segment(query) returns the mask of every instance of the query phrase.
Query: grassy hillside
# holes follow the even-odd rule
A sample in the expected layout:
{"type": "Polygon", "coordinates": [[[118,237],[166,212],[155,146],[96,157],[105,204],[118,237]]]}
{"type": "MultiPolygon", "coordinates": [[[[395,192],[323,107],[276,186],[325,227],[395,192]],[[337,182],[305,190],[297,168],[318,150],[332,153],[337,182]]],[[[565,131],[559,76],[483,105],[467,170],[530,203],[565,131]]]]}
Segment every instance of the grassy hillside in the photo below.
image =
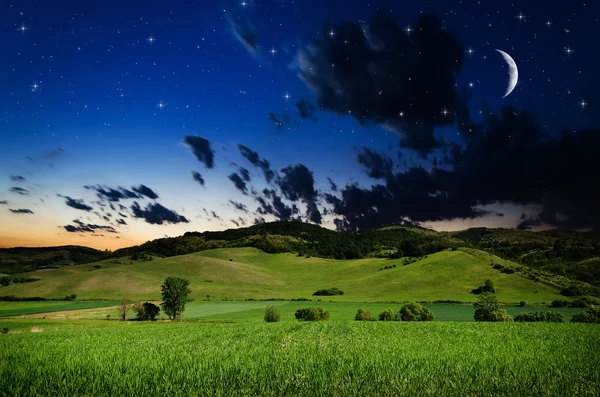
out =
{"type": "Polygon", "coordinates": [[[125,297],[132,299],[160,299],[160,286],[167,276],[180,276],[190,280],[194,298],[200,300],[209,295],[211,300],[232,299],[311,298],[314,291],[324,288],[337,287],[346,292],[343,296],[321,297],[326,300],[353,302],[370,301],[399,301],[412,300],[427,301],[444,300],[473,301],[477,298],[469,291],[482,284],[485,279],[492,279],[496,285],[498,299],[507,302],[550,302],[555,299],[561,299],[557,288],[524,278],[519,273],[504,274],[490,266],[491,262],[512,268],[514,264],[481,251],[469,249],[448,250],[429,255],[419,261],[404,265],[405,259],[372,258],[352,260],[339,260],[301,257],[290,253],[268,254],[255,248],[229,248],[204,251],[198,253],[148,261],[110,260],[34,273],[41,281],[0,288],[0,295],[59,297],[74,293],[81,299],[118,299],[125,297]],[[394,265],[394,269],[378,270],[383,267],[394,265]],[[93,268],[98,263],[102,269],[93,268]]]}

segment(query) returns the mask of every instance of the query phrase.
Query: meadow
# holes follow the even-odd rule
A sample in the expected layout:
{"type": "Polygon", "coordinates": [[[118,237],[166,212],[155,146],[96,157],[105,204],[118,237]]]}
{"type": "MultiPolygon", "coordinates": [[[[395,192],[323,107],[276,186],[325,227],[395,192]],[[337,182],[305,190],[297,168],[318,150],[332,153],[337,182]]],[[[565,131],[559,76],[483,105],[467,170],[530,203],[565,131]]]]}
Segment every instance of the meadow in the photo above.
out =
{"type": "Polygon", "coordinates": [[[322,323],[281,322],[277,323],[146,323],[84,320],[78,321],[0,320],[0,327],[10,327],[12,332],[0,335],[0,395],[13,396],[141,396],[255,396],[364,396],[467,395],[490,396],[517,395],[598,395],[600,390],[600,327],[582,324],[472,323],[433,322],[429,323],[331,321],[322,323]]]}
{"type": "Polygon", "coordinates": [[[128,258],[114,259],[44,271],[23,274],[42,279],[32,283],[12,285],[0,288],[1,295],[38,296],[49,298],[60,298],[68,294],[77,294],[78,299],[104,299],[119,300],[124,297],[134,300],[160,300],[160,286],[167,275],[189,279],[193,298],[201,300],[209,296],[211,300],[282,299],[313,298],[312,294],[318,289],[336,287],[344,291],[344,295],[327,298],[338,302],[419,301],[452,300],[472,303],[477,297],[469,292],[490,278],[495,284],[499,301],[516,303],[523,300],[530,304],[549,303],[556,299],[563,299],[557,286],[531,281],[518,273],[506,274],[492,268],[492,263],[514,268],[519,265],[478,250],[463,248],[454,251],[448,250],[429,255],[416,262],[404,265],[405,259],[370,258],[353,260],[337,260],[298,256],[294,254],[268,254],[255,248],[227,248],[202,251],[197,253],[166,258],[156,258],[151,261],[133,261],[128,258]]]}

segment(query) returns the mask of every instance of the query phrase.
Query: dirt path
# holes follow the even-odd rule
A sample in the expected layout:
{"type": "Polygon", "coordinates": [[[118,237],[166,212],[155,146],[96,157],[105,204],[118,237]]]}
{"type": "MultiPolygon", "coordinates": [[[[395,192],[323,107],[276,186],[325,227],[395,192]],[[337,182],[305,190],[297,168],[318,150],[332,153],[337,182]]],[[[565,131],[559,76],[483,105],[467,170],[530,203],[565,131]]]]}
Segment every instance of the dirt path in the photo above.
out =
{"type": "Polygon", "coordinates": [[[8,317],[6,318],[34,318],[41,319],[39,318],[54,319],[71,319],[94,318],[105,318],[106,314],[110,313],[112,318],[116,318],[115,309],[119,306],[108,306],[108,307],[85,309],[51,312],[24,315],[8,317]]]}

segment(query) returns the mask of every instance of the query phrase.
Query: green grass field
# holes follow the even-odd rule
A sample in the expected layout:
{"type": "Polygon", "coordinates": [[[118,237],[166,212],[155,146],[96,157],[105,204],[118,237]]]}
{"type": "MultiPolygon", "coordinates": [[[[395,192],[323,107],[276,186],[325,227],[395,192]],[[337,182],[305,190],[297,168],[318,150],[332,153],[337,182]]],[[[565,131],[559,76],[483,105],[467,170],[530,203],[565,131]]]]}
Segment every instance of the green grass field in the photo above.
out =
{"type": "Polygon", "coordinates": [[[340,322],[312,323],[284,322],[274,324],[152,323],[93,321],[64,322],[17,320],[0,320],[0,328],[9,327],[12,333],[0,334],[0,395],[7,396],[261,396],[376,396],[455,395],[459,396],[558,395],[599,395],[600,389],[600,326],[579,324],[467,323],[374,323],[340,322]]]}
{"type": "Polygon", "coordinates": [[[193,296],[198,300],[210,295],[213,300],[230,299],[234,300],[280,298],[312,298],[312,293],[318,289],[336,287],[345,291],[345,295],[326,298],[336,301],[350,302],[454,300],[468,302],[477,299],[469,291],[482,284],[485,279],[492,279],[496,285],[498,300],[505,302],[541,303],[564,298],[559,295],[557,288],[523,278],[518,274],[504,274],[492,268],[491,262],[512,266],[516,265],[481,251],[465,249],[435,253],[418,262],[403,266],[403,259],[392,260],[375,258],[343,261],[301,257],[291,254],[268,254],[253,248],[209,250],[191,254],[144,262],[132,262],[123,258],[116,264],[113,260],[25,274],[42,279],[32,283],[2,287],[0,295],[56,297],[74,293],[81,299],[107,299],[118,300],[124,297],[134,300],[160,300],[160,286],[168,275],[190,279],[193,296]],[[396,268],[380,271],[381,267],[396,265],[396,268]],[[102,269],[93,269],[95,264],[100,264],[102,269]]]}
{"type": "Polygon", "coordinates": [[[65,311],[99,308],[113,306],[118,302],[104,301],[81,302],[77,301],[68,302],[62,301],[37,301],[35,302],[0,302],[0,317],[14,316],[65,311]]]}

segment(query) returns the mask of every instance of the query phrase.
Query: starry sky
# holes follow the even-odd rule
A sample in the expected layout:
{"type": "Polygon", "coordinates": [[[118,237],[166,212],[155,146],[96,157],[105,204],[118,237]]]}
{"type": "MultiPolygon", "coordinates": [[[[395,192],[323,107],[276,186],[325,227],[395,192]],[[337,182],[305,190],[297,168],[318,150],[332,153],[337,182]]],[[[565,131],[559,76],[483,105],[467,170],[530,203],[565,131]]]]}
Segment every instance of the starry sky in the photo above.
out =
{"type": "Polygon", "coordinates": [[[0,3],[0,246],[84,245],[104,249],[113,249],[190,231],[221,230],[277,220],[309,222],[346,232],[387,225],[416,224],[438,230],[456,230],[479,226],[538,230],[552,228],[599,230],[600,110],[598,105],[600,58],[596,36],[600,26],[600,3],[589,1],[374,1],[322,0],[144,1],[7,0],[0,3]],[[517,87],[505,98],[510,69],[496,49],[505,51],[515,60],[519,74],[517,87]]]}

